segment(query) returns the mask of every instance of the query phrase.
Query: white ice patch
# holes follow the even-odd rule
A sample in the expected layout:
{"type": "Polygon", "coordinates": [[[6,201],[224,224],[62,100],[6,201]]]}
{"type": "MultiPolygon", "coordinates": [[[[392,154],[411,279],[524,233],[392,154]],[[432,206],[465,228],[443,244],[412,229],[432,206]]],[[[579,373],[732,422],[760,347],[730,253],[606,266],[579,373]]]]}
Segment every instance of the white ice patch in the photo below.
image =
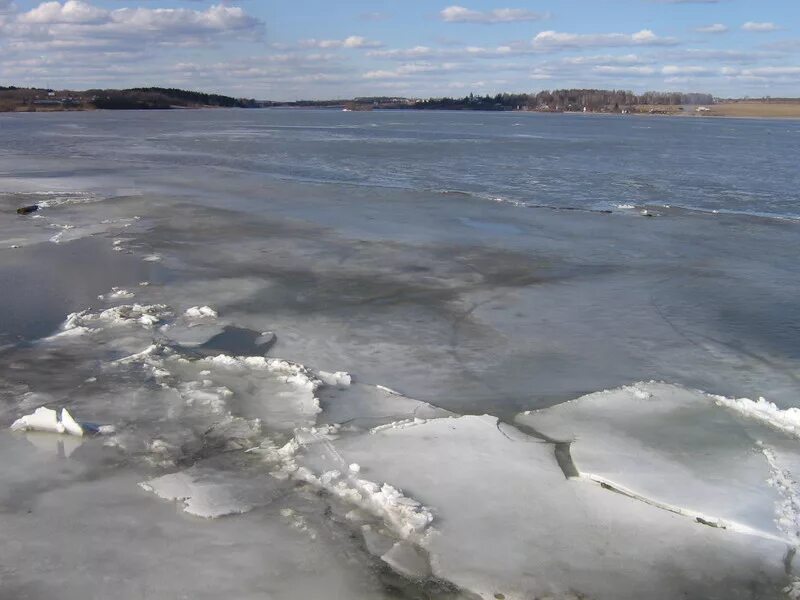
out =
{"type": "Polygon", "coordinates": [[[140,352],[128,356],[117,360],[112,363],[121,365],[146,362],[147,358],[158,354],[162,351],[162,347],[156,344],[152,344],[140,352]]]}
{"type": "Polygon", "coordinates": [[[125,299],[130,299],[136,296],[134,293],[127,290],[116,287],[114,287],[111,292],[98,296],[98,299],[107,301],[125,299]]]}
{"type": "Polygon", "coordinates": [[[421,549],[405,541],[401,541],[394,544],[394,546],[380,558],[394,570],[407,577],[414,579],[425,579],[431,575],[431,570],[429,561],[421,549]]]}
{"type": "Polygon", "coordinates": [[[43,339],[46,341],[53,341],[58,339],[67,338],[79,337],[88,334],[93,330],[84,326],[75,326],[68,329],[66,329],[43,339]]]}
{"type": "MultiPolygon", "coordinates": [[[[552,445],[531,438],[489,416],[433,419],[410,428],[388,428],[369,435],[342,436],[318,448],[317,455],[338,456],[346,463],[356,461],[373,477],[401,487],[435,510],[436,522],[422,536],[411,536],[409,540],[428,552],[433,574],[486,598],[592,598],[596,600],[618,600],[622,598],[670,599],[686,595],[681,578],[674,578],[673,572],[692,572],[691,592],[699,597],[713,597],[722,581],[726,590],[737,590],[752,577],[763,577],[765,567],[772,578],[782,579],[782,561],[786,546],[782,542],[715,529],[620,494],[566,478],[556,462],[552,445]],[[653,565],[664,566],[663,576],[653,572],[653,565]]],[[[385,556],[394,568],[416,577],[414,565],[425,567],[403,546],[403,552],[385,556]]],[[[297,457],[297,462],[312,461],[312,457],[297,457]]],[[[738,592],[727,597],[747,598],[738,592]]]]}
{"type": "Polygon", "coordinates": [[[235,414],[243,418],[265,422],[275,431],[291,432],[296,428],[313,425],[320,411],[319,401],[316,394],[322,383],[312,372],[303,366],[286,361],[255,356],[232,356],[224,354],[203,358],[191,358],[166,346],[153,344],[141,351],[111,363],[116,366],[139,364],[149,371],[155,380],[165,391],[175,393],[182,401],[184,405],[210,417],[235,414]]]}
{"type": "Polygon", "coordinates": [[[212,383],[211,380],[187,382],[179,384],[177,388],[187,405],[192,406],[203,406],[217,414],[223,414],[227,412],[228,408],[227,401],[235,395],[229,388],[223,386],[211,387],[212,383]]]}
{"type": "Polygon", "coordinates": [[[275,496],[275,489],[266,478],[251,478],[244,475],[200,467],[192,467],[187,470],[159,477],[139,484],[142,488],[166,500],[183,502],[183,511],[196,516],[206,518],[217,518],[228,515],[242,514],[271,502],[275,496]]]}
{"type": "Polygon", "coordinates": [[[762,444],[761,449],[766,458],[772,473],[768,483],[777,490],[782,499],[775,506],[775,516],[777,526],[796,547],[800,545],[800,486],[790,471],[779,464],[779,458],[774,450],[762,444]]]}
{"type": "Polygon", "coordinates": [[[63,239],[66,233],[70,230],[76,228],[72,225],[64,224],[52,224],[48,226],[52,228],[60,229],[59,232],[50,237],[49,241],[53,243],[60,243],[63,239]]]}
{"type": "Polygon", "coordinates": [[[89,192],[72,192],[50,191],[42,191],[38,192],[26,192],[27,194],[41,196],[46,199],[36,202],[40,208],[50,208],[63,205],[69,205],[90,203],[98,201],[102,199],[89,192]]]}
{"type": "Polygon", "coordinates": [[[788,586],[782,590],[786,596],[788,600],[800,600],[800,578],[793,578],[793,579],[789,586],[788,586]]]}
{"type": "Polygon", "coordinates": [[[796,408],[780,409],[773,403],[768,401],[762,397],[757,401],[745,398],[733,399],[722,396],[711,396],[717,404],[733,410],[746,417],[760,421],[796,437],[800,437],[800,409],[796,408]]]}
{"type": "Polygon", "coordinates": [[[277,463],[272,475],[277,479],[290,478],[308,483],[315,487],[322,489],[383,521],[398,539],[409,539],[417,542],[423,537],[433,519],[431,510],[406,495],[399,489],[387,483],[381,484],[358,477],[362,468],[354,462],[347,466],[331,442],[336,436],[337,427],[309,428],[298,430],[294,439],[279,449],[267,441],[258,451],[267,460],[277,463]]]}
{"type": "Polygon", "coordinates": [[[404,423],[410,420],[437,418],[453,416],[451,412],[433,406],[427,403],[411,399],[383,387],[351,382],[350,386],[329,385],[320,391],[320,403],[323,409],[322,419],[329,423],[346,423],[349,428],[365,430],[386,425],[404,423]]]}
{"type": "Polygon", "coordinates": [[[116,306],[97,313],[92,313],[87,310],[70,314],[62,327],[63,331],[67,331],[82,327],[89,329],[105,326],[124,326],[137,325],[147,329],[151,329],[162,320],[172,315],[170,309],[165,305],[160,304],[150,305],[137,304],[116,306]]]}
{"type": "Polygon", "coordinates": [[[756,441],[771,432],[758,423],[748,423],[717,407],[709,395],[677,386],[660,383],[641,383],[635,385],[588,395],[573,401],[517,417],[517,421],[551,438],[571,444],[570,455],[581,478],[610,487],[641,501],[699,522],[758,536],[785,539],[783,532],[774,527],[774,505],[780,500],[775,490],[766,483],[772,474],[762,454],[756,450],[756,441]]]}
{"type": "Polygon", "coordinates": [[[195,306],[186,310],[184,314],[185,318],[193,320],[216,319],[218,315],[217,311],[207,306],[195,306]]]}
{"type": "Polygon", "coordinates": [[[10,429],[14,431],[30,431],[63,434],[71,435],[81,437],[84,435],[84,427],[75,421],[67,409],[62,408],[60,418],[57,411],[43,407],[39,407],[32,414],[26,415],[18,419],[11,425],[10,429]]]}
{"type": "Polygon", "coordinates": [[[352,379],[351,375],[346,372],[336,372],[332,373],[324,371],[319,371],[318,375],[325,385],[341,387],[346,387],[350,386],[352,379]]]}

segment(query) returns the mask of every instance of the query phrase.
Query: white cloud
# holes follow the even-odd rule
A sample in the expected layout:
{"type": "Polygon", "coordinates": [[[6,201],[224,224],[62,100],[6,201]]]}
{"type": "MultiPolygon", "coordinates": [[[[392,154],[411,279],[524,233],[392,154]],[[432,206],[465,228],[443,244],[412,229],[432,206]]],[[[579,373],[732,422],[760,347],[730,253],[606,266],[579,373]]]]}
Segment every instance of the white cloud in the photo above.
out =
{"type": "Polygon", "coordinates": [[[357,36],[353,35],[341,40],[336,39],[324,40],[310,39],[301,41],[301,46],[307,47],[326,48],[349,48],[353,49],[374,48],[380,48],[383,44],[377,41],[367,39],[361,36],[357,36]]]}
{"type": "Polygon", "coordinates": [[[633,64],[649,62],[635,54],[627,54],[625,55],[594,55],[567,57],[561,62],[571,65],[591,65],[628,64],[633,64]]]}
{"type": "Polygon", "coordinates": [[[726,33],[729,29],[726,25],[718,23],[713,24],[696,28],[695,31],[702,33],[726,33]]]}
{"type": "Polygon", "coordinates": [[[364,73],[362,77],[365,79],[394,79],[414,75],[438,73],[454,70],[458,65],[454,63],[449,63],[435,64],[426,62],[424,63],[413,63],[405,64],[395,69],[389,70],[375,70],[364,73]]]}
{"type": "Polygon", "coordinates": [[[411,48],[401,49],[375,50],[367,52],[367,56],[374,58],[396,60],[443,58],[449,57],[456,58],[463,58],[467,57],[492,59],[533,53],[534,51],[529,44],[512,43],[514,44],[489,47],[469,45],[461,47],[443,48],[435,48],[427,46],[416,46],[411,48]]]}
{"type": "Polygon", "coordinates": [[[534,12],[526,9],[500,8],[484,12],[470,9],[460,6],[455,5],[445,8],[440,12],[440,16],[443,21],[453,23],[476,23],[489,24],[536,21],[548,18],[547,14],[534,12]]]}
{"type": "Polygon", "coordinates": [[[771,51],[741,50],[735,50],[704,48],[688,48],[683,50],[669,53],[667,59],[680,61],[691,60],[695,60],[713,61],[733,63],[751,63],[766,59],[779,58],[783,55],[779,52],[771,51]]]}
{"type": "Polygon", "coordinates": [[[533,38],[532,43],[534,47],[542,49],[557,49],[599,47],[630,46],[640,45],[647,46],[673,45],[677,43],[675,39],[659,37],[650,30],[645,29],[632,34],[614,33],[592,34],[585,34],[565,33],[553,31],[542,31],[533,38]]]}
{"type": "Polygon", "coordinates": [[[62,4],[56,1],[42,3],[37,7],[19,16],[19,22],[45,25],[75,23],[100,23],[109,20],[110,15],[109,11],[86,3],[79,0],[69,0],[62,4]]]}
{"type": "Polygon", "coordinates": [[[750,21],[743,24],[742,27],[743,30],[753,32],[770,32],[777,31],[780,29],[775,23],[769,22],[756,22],[750,21]]]}
{"type": "MultiPolygon", "coordinates": [[[[220,47],[221,43],[257,38],[263,30],[263,23],[238,7],[220,4],[198,9],[141,7],[108,9],[80,0],[67,0],[62,2],[43,2],[29,11],[0,14],[0,35],[2,46],[0,73],[6,78],[18,79],[27,84],[43,85],[45,81],[64,87],[123,87],[151,82],[172,83],[165,73],[164,63],[169,60],[170,52],[179,52],[181,47],[220,47]]],[[[219,82],[213,80],[207,87],[219,90],[219,82]]]]}
{"type": "Polygon", "coordinates": [[[507,45],[503,46],[499,46],[491,48],[476,46],[466,46],[463,51],[467,53],[468,55],[484,57],[500,57],[513,54],[516,51],[510,46],[507,45]]]}
{"type": "Polygon", "coordinates": [[[692,65],[666,65],[661,70],[661,74],[668,76],[690,76],[709,75],[717,73],[719,70],[708,67],[692,65]]]}
{"type": "Polygon", "coordinates": [[[772,66],[768,67],[763,67],[741,70],[741,75],[762,77],[779,76],[800,76],[800,66],[772,66]]]}
{"type": "Polygon", "coordinates": [[[140,43],[145,40],[161,44],[173,45],[194,43],[214,37],[259,32],[263,26],[262,22],[246,13],[242,8],[220,4],[211,6],[203,10],[195,10],[183,8],[150,8],[142,7],[107,10],[79,0],[68,0],[64,2],[46,2],[9,20],[4,26],[5,37],[29,43],[33,46],[38,42],[47,41],[51,43],[71,44],[77,47],[120,44],[128,47],[135,41],[140,43]]]}
{"type": "Polygon", "coordinates": [[[439,51],[430,47],[421,45],[410,48],[404,49],[374,50],[368,52],[367,56],[375,58],[399,59],[418,58],[428,58],[433,56],[439,54],[439,51]]]}
{"type": "Polygon", "coordinates": [[[652,75],[657,72],[655,68],[648,66],[635,66],[613,65],[598,65],[592,68],[594,72],[607,75],[618,75],[622,76],[631,75],[652,75]]]}

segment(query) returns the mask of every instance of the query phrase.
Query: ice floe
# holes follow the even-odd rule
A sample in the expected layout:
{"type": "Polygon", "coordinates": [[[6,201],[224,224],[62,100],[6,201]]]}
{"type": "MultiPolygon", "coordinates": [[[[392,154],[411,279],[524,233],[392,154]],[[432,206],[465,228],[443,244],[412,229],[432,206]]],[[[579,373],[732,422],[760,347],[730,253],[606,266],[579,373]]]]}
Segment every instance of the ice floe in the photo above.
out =
{"type": "MultiPolygon", "coordinates": [[[[208,519],[247,513],[274,501],[278,494],[310,494],[328,499],[331,512],[362,539],[365,550],[403,579],[444,582],[487,599],[503,596],[511,600],[534,597],[608,599],[710,597],[724,589],[727,598],[745,598],[753,588],[764,597],[776,597],[794,584],[785,571],[800,537],[800,502],[793,474],[800,471],[791,413],[763,402],[730,401],[678,386],[649,382],[594,394],[554,407],[518,415],[515,428],[491,416],[461,416],[384,387],[363,382],[342,371],[325,371],[272,356],[216,350],[208,335],[230,329],[206,303],[176,311],[164,304],[134,304],[71,314],[60,333],[71,352],[91,352],[82,335],[109,347],[114,355],[93,371],[98,377],[82,391],[85,401],[128,413],[116,434],[103,440],[105,446],[167,474],[152,474],[140,487],[165,500],[178,502],[186,513],[208,519]],[[209,457],[224,457],[223,464],[208,464],[209,457]]],[[[294,507],[280,511],[288,525],[312,538],[319,534],[294,507]]],[[[228,337],[248,332],[248,348],[270,348],[256,343],[259,330],[235,329],[228,337]]],[[[70,428],[69,419],[41,416],[46,426],[70,428]]]]}
{"type": "Polygon", "coordinates": [[[130,299],[135,297],[134,293],[124,289],[116,287],[114,287],[110,293],[104,294],[98,296],[98,299],[108,301],[115,300],[130,299]]]}
{"type": "Polygon", "coordinates": [[[772,476],[770,467],[757,443],[779,434],[762,425],[760,421],[742,420],[738,414],[722,409],[714,398],[701,392],[663,383],[646,383],[593,394],[547,409],[518,416],[517,421],[552,439],[570,443],[569,453],[580,478],[597,483],[648,503],[706,524],[770,538],[786,539],[774,521],[775,506],[782,501],[777,491],[766,483],[772,476]]]}
{"type": "Polygon", "coordinates": [[[433,519],[431,511],[416,500],[407,496],[399,489],[387,483],[379,483],[362,477],[360,465],[354,463],[346,464],[332,442],[339,438],[339,429],[336,425],[318,428],[303,428],[296,431],[294,438],[282,447],[277,446],[269,440],[265,440],[260,447],[252,450],[273,466],[271,474],[277,480],[291,479],[309,484],[328,493],[362,512],[380,520],[390,530],[397,540],[405,539],[417,541],[423,537],[433,519]]]}
{"type": "Polygon", "coordinates": [[[737,399],[727,398],[723,396],[713,396],[716,403],[737,412],[746,417],[758,420],[800,438],[800,409],[793,407],[786,409],[780,409],[773,403],[768,401],[762,397],[755,401],[745,398],[737,399]]]}
{"type": "Polygon", "coordinates": [[[76,422],[67,409],[62,409],[59,417],[58,413],[54,410],[44,407],[40,407],[31,414],[23,416],[17,420],[11,425],[11,429],[17,431],[35,431],[73,435],[80,437],[84,435],[84,430],[83,426],[76,422]]]}
{"type": "Polygon", "coordinates": [[[80,437],[88,433],[98,433],[109,434],[114,432],[113,426],[100,426],[89,423],[78,423],[66,408],[62,408],[60,412],[44,407],[39,407],[31,414],[25,415],[14,421],[10,427],[11,431],[25,431],[63,434],[80,437]]]}
{"type": "Polygon", "coordinates": [[[142,305],[137,303],[130,305],[121,305],[104,310],[99,313],[93,313],[87,310],[70,314],[61,328],[64,332],[80,328],[88,328],[106,326],[117,326],[138,325],[147,329],[151,329],[163,319],[172,315],[171,310],[165,305],[142,305]]]}
{"type": "Polygon", "coordinates": [[[320,371],[319,374],[320,379],[327,385],[333,386],[344,387],[350,386],[352,379],[350,374],[345,372],[339,372],[331,373],[324,371],[320,371]]]}
{"type": "Polygon", "coordinates": [[[433,574],[489,599],[498,594],[510,599],[536,597],[647,598],[675,598],[687,593],[710,598],[722,585],[729,597],[747,597],[746,583],[766,570],[780,582],[786,545],[776,540],[745,536],[709,527],[601,487],[566,479],[554,458],[552,445],[529,437],[489,416],[431,419],[411,427],[386,428],[369,435],[343,436],[332,443],[343,460],[356,460],[372,479],[385,480],[412,492],[415,498],[431,508],[433,529],[416,538],[417,546],[429,554],[433,574]],[[691,584],[671,576],[673,572],[693,573],[691,584]]]}
{"type": "MultiPolygon", "coordinates": [[[[781,463],[781,458],[776,450],[760,444],[763,453],[769,465],[772,474],[768,481],[769,485],[776,489],[780,496],[780,501],[775,504],[775,522],[786,538],[796,546],[800,546],[800,486],[792,472],[781,463]]],[[[795,463],[798,457],[794,455],[795,463]]]]}
{"type": "Polygon", "coordinates": [[[217,311],[207,306],[195,306],[188,309],[184,312],[184,316],[189,319],[216,319],[218,315],[217,311]]]}
{"type": "Polygon", "coordinates": [[[187,470],[165,475],[139,484],[142,488],[155,494],[163,499],[182,502],[184,511],[193,515],[206,518],[216,518],[228,515],[245,513],[256,507],[268,504],[278,495],[275,484],[271,485],[268,478],[254,478],[245,473],[227,472],[210,468],[192,467],[187,470]]]}

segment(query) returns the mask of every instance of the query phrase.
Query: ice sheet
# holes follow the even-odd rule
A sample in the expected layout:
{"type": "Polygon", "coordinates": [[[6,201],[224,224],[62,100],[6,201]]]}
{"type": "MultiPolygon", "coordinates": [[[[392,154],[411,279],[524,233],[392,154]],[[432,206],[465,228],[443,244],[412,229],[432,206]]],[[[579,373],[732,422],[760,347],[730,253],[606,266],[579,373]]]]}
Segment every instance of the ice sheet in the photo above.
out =
{"type": "Polygon", "coordinates": [[[279,496],[280,492],[272,479],[253,473],[224,470],[200,466],[194,466],[186,470],[166,475],[140,483],[141,487],[163,499],[182,502],[186,513],[205,518],[213,518],[249,512],[256,507],[266,505],[279,496]]]}
{"type": "MultiPolygon", "coordinates": [[[[4,427],[38,406],[67,406],[71,414],[117,425],[117,434],[103,438],[0,431],[4,546],[0,553],[0,596],[44,598],[239,597],[448,598],[461,594],[449,579],[491,598],[727,598],[796,596],[791,552],[765,535],[797,544],[799,463],[792,434],[797,368],[797,222],[658,209],[659,218],[525,208],[530,203],[586,208],[686,201],[777,209],[793,203],[791,177],[754,177],[753,139],[776,172],[791,173],[793,124],[647,122],[661,131],[643,138],[631,120],[534,117],[527,125],[547,133],[527,155],[507,136],[505,115],[364,114],[370,125],[340,124],[332,111],[174,111],[142,117],[130,113],[10,115],[3,122],[3,210],[41,201],[41,215],[0,222],[0,271],[10,290],[28,290],[5,307],[5,332],[0,332],[0,417],[4,427]],[[652,376],[726,395],[689,419],[660,416],[612,428],[604,414],[596,422],[616,437],[618,454],[582,458],[630,468],[609,481],[638,499],[565,477],[552,444],[481,417],[454,418],[457,412],[490,412],[508,421],[517,413],[652,376]],[[241,507],[244,482],[285,486],[287,496],[229,519],[196,519],[135,485],[143,481],[173,482],[189,473],[184,491],[169,491],[196,506],[241,507]],[[603,142],[625,138],[626,168],[583,167],[586,135],[603,142]],[[732,140],[730,127],[739,131],[740,154],[694,161],[691,137],[732,140]],[[274,175],[381,185],[299,184],[270,178],[274,175]],[[640,160],[667,139],[676,150],[662,161],[640,160]],[[43,341],[71,311],[74,327],[43,341]],[[738,529],[714,529],[691,517],[724,525],[714,508],[738,529]],[[528,163],[509,181],[506,159],[528,163]],[[116,286],[136,297],[99,300],[116,286]],[[428,189],[441,178],[442,189],[465,189],[470,193],[441,193],[428,189]],[[382,146],[392,155],[391,166],[374,158],[382,146]],[[639,484],[663,501],[647,504],[639,484]],[[763,395],[776,405],[734,399],[763,395]],[[208,479],[192,477],[199,468],[214,470],[208,479]],[[738,494],[739,504],[722,498],[723,490],[738,494]]],[[[576,457],[592,439],[588,433],[572,444],[576,457]]]]}
{"type": "Polygon", "coordinates": [[[774,509],[779,500],[778,492],[767,484],[771,476],[769,465],[757,444],[782,434],[717,405],[714,398],[701,392],[663,383],[644,383],[594,394],[554,407],[518,416],[516,421],[559,441],[572,442],[569,451],[581,478],[611,486],[681,513],[719,526],[770,536],[783,537],[774,520],[774,509]]]}
{"type": "MultiPolygon", "coordinates": [[[[138,474],[122,471],[85,481],[69,476],[60,486],[48,484],[18,510],[3,509],[3,530],[7,540],[0,549],[0,558],[3,568],[0,590],[8,598],[58,598],[62,600],[82,600],[101,597],[134,600],[142,597],[207,599],[229,597],[253,600],[269,597],[278,600],[333,597],[364,600],[384,597],[384,585],[365,552],[345,532],[320,517],[325,507],[313,497],[295,501],[291,510],[305,521],[301,530],[279,513],[280,504],[234,518],[210,520],[192,518],[137,488],[138,474]],[[86,576],[102,569],[102,576],[86,576]]],[[[0,468],[0,476],[7,481],[8,464],[0,468]]]]}
{"type": "Polygon", "coordinates": [[[786,580],[783,573],[784,544],[709,527],[597,486],[566,479],[554,459],[552,445],[534,440],[488,416],[430,420],[411,427],[385,428],[370,435],[344,437],[334,443],[338,454],[361,465],[365,478],[390,481],[432,508],[434,529],[418,543],[430,553],[433,573],[490,599],[501,593],[507,598],[554,597],[588,597],[601,599],[701,597],[716,598],[779,597],[786,580]]]}
{"type": "Polygon", "coordinates": [[[404,419],[446,417],[454,414],[426,403],[406,397],[385,387],[355,382],[344,388],[337,386],[326,386],[319,391],[321,411],[319,421],[325,423],[337,423],[352,427],[366,429],[404,419]]]}

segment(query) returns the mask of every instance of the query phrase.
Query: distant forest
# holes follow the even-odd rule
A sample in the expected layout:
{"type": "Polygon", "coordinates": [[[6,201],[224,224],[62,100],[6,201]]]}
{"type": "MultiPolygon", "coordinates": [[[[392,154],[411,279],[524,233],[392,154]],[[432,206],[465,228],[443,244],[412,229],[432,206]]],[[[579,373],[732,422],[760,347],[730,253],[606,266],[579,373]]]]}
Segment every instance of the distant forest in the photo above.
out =
{"type": "Polygon", "coordinates": [[[443,97],[424,99],[413,99],[401,97],[359,97],[349,100],[300,100],[292,102],[261,102],[260,106],[321,107],[343,107],[356,111],[378,109],[455,110],[502,111],[522,110],[545,112],[576,112],[585,110],[591,112],[654,112],[672,112],[671,108],[695,105],[709,105],[714,103],[713,95],[705,93],[649,92],[638,94],[624,90],[572,89],[557,90],[515,94],[505,93],[484,96],[471,94],[462,98],[443,97]]]}
{"type": "Polygon", "coordinates": [[[711,104],[714,100],[711,94],[698,93],[648,92],[641,94],[621,90],[571,89],[544,91],[534,94],[503,94],[480,96],[471,94],[463,98],[432,98],[415,102],[411,107],[417,109],[496,110],[530,110],[579,111],[585,108],[589,111],[620,110],[631,107],[645,105],[669,106],[711,104]]]}
{"type": "Polygon", "coordinates": [[[181,106],[189,107],[194,106],[231,107],[251,108],[257,105],[256,100],[235,98],[222,95],[190,91],[173,88],[148,87],[119,90],[89,90],[94,96],[93,104],[96,108],[105,109],[166,109],[181,106]]]}
{"type": "Polygon", "coordinates": [[[145,87],[125,89],[92,89],[83,91],[59,90],[44,88],[22,88],[14,86],[0,86],[0,112],[13,111],[45,111],[102,109],[119,110],[164,109],[180,108],[225,107],[255,108],[262,105],[255,100],[172,88],[156,87],[145,87]]]}

